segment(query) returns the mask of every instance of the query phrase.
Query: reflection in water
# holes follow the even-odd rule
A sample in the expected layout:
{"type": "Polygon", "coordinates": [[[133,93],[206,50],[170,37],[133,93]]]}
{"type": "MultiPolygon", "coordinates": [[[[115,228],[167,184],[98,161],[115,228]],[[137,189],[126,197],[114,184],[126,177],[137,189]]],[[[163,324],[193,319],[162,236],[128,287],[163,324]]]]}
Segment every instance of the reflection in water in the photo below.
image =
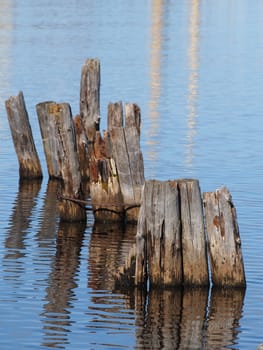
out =
{"type": "Polygon", "coordinates": [[[181,330],[180,335],[180,349],[199,349],[203,348],[203,338],[206,319],[206,312],[208,300],[208,289],[204,288],[205,289],[197,289],[191,290],[191,289],[184,291],[183,295],[182,310],[182,317],[180,327],[181,330]]]}
{"type": "Polygon", "coordinates": [[[200,5],[199,0],[191,0],[190,4],[189,27],[189,47],[188,51],[189,67],[188,97],[188,117],[187,121],[188,129],[187,137],[186,160],[186,165],[192,166],[193,159],[194,139],[196,132],[197,99],[198,95],[198,80],[199,58],[199,31],[200,21],[199,17],[200,5]]]}
{"type": "Polygon", "coordinates": [[[60,222],[57,234],[57,246],[56,255],[52,265],[52,270],[48,281],[47,294],[45,298],[47,302],[44,306],[44,311],[41,315],[43,320],[44,327],[45,339],[43,346],[54,348],[61,347],[62,344],[68,344],[67,334],[70,330],[71,323],[70,316],[71,301],[74,299],[74,294],[73,290],[77,287],[76,276],[79,266],[79,259],[85,227],[86,227],[85,223],[66,223],[60,222]]]}
{"type": "Polygon", "coordinates": [[[136,225],[129,224],[122,226],[118,223],[106,224],[95,222],[90,240],[89,251],[89,267],[88,286],[93,289],[92,298],[92,306],[90,306],[87,314],[91,320],[88,326],[88,330],[92,333],[101,330],[105,331],[108,335],[107,344],[103,343],[103,339],[98,339],[95,346],[100,346],[111,349],[127,347],[127,336],[132,326],[134,302],[133,302],[132,291],[127,291],[127,296],[115,290],[115,281],[114,277],[119,267],[123,265],[130,249],[135,242],[136,229],[136,225]],[[102,291],[111,291],[109,293],[102,291]]]}
{"type": "Polygon", "coordinates": [[[146,295],[140,291],[135,291],[136,334],[136,344],[138,349],[144,348],[155,349],[178,349],[182,350],[195,349],[220,349],[233,346],[236,342],[239,331],[239,321],[242,314],[243,301],[244,297],[244,290],[212,290],[211,294],[210,309],[208,306],[208,289],[190,289],[184,290],[180,289],[170,290],[152,290],[146,295]]]}
{"type": "Polygon", "coordinates": [[[17,195],[9,222],[5,243],[6,253],[3,259],[3,269],[6,273],[4,278],[12,280],[18,284],[19,278],[23,271],[23,265],[22,258],[26,256],[26,247],[25,240],[27,235],[31,230],[32,213],[36,205],[37,200],[36,200],[41,187],[41,181],[22,181],[19,185],[19,189],[17,195]]]}
{"type": "Polygon", "coordinates": [[[128,227],[128,232],[117,225],[106,226],[102,224],[95,224],[90,242],[89,263],[89,285],[94,291],[92,298],[93,306],[89,308],[88,314],[92,319],[88,327],[91,332],[100,329],[117,335],[119,340],[122,334],[128,331],[131,324],[131,313],[134,309],[136,340],[136,348],[141,349],[220,349],[227,346],[233,346],[236,342],[239,330],[239,320],[242,314],[243,302],[245,290],[223,290],[203,288],[186,289],[180,288],[161,290],[151,289],[147,292],[139,289],[122,291],[122,293],[126,293],[126,298],[114,289],[114,274],[120,265],[124,263],[125,257],[133,244],[137,226],[128,227]],[[104,291],[111,291],[110,295],[104,291]]]}
{"type": "Polygon", "coordinates": [[[163,18],[163,0],[153,0],[152,5],[152,13],[151,36],[151,54],[150,71],[151,83],[150,81],[151,94],[149,102],[150,123],[149,128],[147,131],[147,141],[148,151],[147,158],[151,160],[157,159],[156,149],[157,141],[157,137],[159,130],[159,112],[160,86],[160,76],[161,54],[162,34],[163,18]]]}
{"type": "Polygon", "coordinates": [[[58,188],[60,185],[59,181],[55,180],[49,180],[48,182],[41,213],[40,227],[37,234],[37,240],[39,247],[45,248],[46,244],[50,244],[54,238],[56,234],[56,230],[58,222],[57,207],[57,196],[58,188]]]}
{"type": "Polygon", "coordinates": [[[212,291],[210,303],[209,314],[207,325],[206,336],[206,341],[207,349],[217,349],[236,344],[237,343],[238,335],[240,332],[240,327],[239,322],[242,315],[242,311],[245,293],[245,289],[229,289],[223,290],[213,289],[212,291]]]}
{"type": "Polygon", "coordinates": [[[130,249],[135,242],[136,229],[137,229],[136,225],[129,224],[122,226],[118,223],[114,223],[106,225],[102,223],[94,223],[93,232],[90,240],[89,253],[89,268],[90,268],[88,285],[95,290],[114,290],[115,286],[114,276],[118,268],[123,265],[130,249]]]}
{"type": "Polygon", "coordinates": [[[136,292],[136,336],[137,348],[154,349],[177,349],[180,342],[180,329],[182,301],[182,289],[176,289],[174,290],[153,290],[146,296],[148,300],[144,300],[145,297],[142,293],[136,292]]]}

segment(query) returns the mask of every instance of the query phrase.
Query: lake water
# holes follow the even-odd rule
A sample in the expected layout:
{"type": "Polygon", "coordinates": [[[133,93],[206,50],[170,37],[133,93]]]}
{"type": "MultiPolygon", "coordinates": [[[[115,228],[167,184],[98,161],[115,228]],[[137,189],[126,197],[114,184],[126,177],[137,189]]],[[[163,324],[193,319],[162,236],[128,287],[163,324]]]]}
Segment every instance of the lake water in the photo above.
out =
{"type": "Polygon", "coordinates": [[[0,314],[0,349],[6,349],[250,349],[256,349],[263,341],[263,274],[262,267],[263,245],[263,115],[263,2],[259,0],[163,0],[127,1],[119,0],[95,1],[66,0],[62,2],[46,0],[0,0],[0,314]],[[123,261],[134,239],[136,228],[95,225],[89,211],[87,225],[60,224],[55,210],[56,184],[48,181],[46,167],[35,107],[37,103],[48,100],[70,102],[74,116],[79,110],[79,91],[81,67],[88,57],[98,57],[101,62],[101,103],[102,129],[106,127],[106,113],[108,102],[136,102],[142,109],[141,146],[144,158],[146,178],[171,179],[186,177],[199,178],[201,191],[212,191],[224,185],[229,188],[237,210],[247,282],[247,291],[188,290],[151,291],[146,295],[137,291],[119,291],[114,288],[112,274],[123,261]],[[42,182],[19,185],[18,166],[3,102],[10,96],[17,95],[19,89],[23,91],[37,148],[45,175],[42,182]]]}

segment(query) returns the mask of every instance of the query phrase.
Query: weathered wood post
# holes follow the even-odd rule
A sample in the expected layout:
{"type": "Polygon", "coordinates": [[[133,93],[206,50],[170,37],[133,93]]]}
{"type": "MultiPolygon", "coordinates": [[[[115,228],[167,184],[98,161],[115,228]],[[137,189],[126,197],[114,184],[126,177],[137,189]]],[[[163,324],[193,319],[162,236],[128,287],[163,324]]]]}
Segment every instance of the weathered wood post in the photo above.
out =
{"type": "Polygon", "coordinates": [[[70,105],[66,103],[45,102],[37,105],[36,107],[40,125],[44,148],[48,165],[50,177],[56,177],[62,179],[62,192],[58,207],[61,220],[68,221],[82,221],[86,219],[86,209],[73,200],[83,199],[83,194],[81,188],[81,178],[74,126],[70,105]]]}
{"type": "Polygon", "coordinates": [[[89,173],[90,171],[90,192],[91,202],[95,218],[98,221],[122,221],[124,216],[123,201],[119,183],[115,161],[110,156],[110,149],[107,145],[108,143],[108,133],[106,132],[103,139],[99,131],[98,130],[93,147],[93,154],[91,155],[89,173]]]}
{"type": "Polygon", "coordinates": [[[211,266],[212,281],[215,286],[226,287],[245,287],[246,283],[244,267],[241,246],[241,242],[237,220],[236,212],[229,190],[225,187],[222,188],[213,192],[207,192],[203,193],[205,211],[206,225],[211,266]]]}
{"type": "Polygon", "coordinates": [[[89,180],[89,150],[88,141],[82,119],[79,115],[76,115],[74,119],[74,124],[75,128],[76,136],[77,147],[79,160],[81,176],[82,180],[85,181],[89,180]]]}
{"type": "Polygon", "coordinates": [[[150,284],[156,286],[172,286],[176,285],[205,286],[209,285],[208,266],[201,196],[198,181],[189,179],[183,179],[179,180],[163,182],[154,180],[146,181],[144,187],[138,223],[136,246],[136,261],[135,284],[139,286],[145,286],[145,278],[149,278],[150,284]]]}
{"type": "Polygon", "coordinates": [[[180,202],[178,186],[176,181],[171,181],[163,182],[154,180],[150,180],[145,182],[142,198],[142,202],[140,212],[140,217],[137,230],[137,241],[141,242],[137,246],[141,251],[137,250],[136,259],[136,264],[135,285],[145,285],[145,277],[148,275],[151,286],[163,287],[181,285],[183,281],[181,233],[180,202]]]}
{"type": "Polygon", "coordinates": [[[108,110],[108,121],[110,141],[112,153],[112,157],[116,164],[117,172],[124,205],[126,213],[126,217],[127,221],[137,221],[138,217],[141,200],[141,194],[144,181],[144,167],[142,154],[140,148],[140,129],[141,119],[140,108],[135,104],[125,103],[125,127],[123,123],[122,109],[119,102],[115,104],[110,104],[108,110]]]}
{"type": "Polygon", "coordinates": [[[84,64],[82,68],[81,74],[80,95],[80,116],[83,121],[86,132],[87,137],[89,142],[94,142],[96,133],[99,129],[100,123],[100,63],[99,59],[95,58],[96,59],[87,59],[84,64]]]}
{"type": "Polygon", "coordinates": [[[184,285],[197,286],[202,286],[209,285],[208,260],[207,256],[206,241],[204,225],[204,221],[202,197],[199,186],[199,181],[195,179],[183,179],[178,181],[179,192],[180,196],[180,208],[182,228],[182,240],[183,262],[184,285]]]}
{"type": "Polygon", "coordinates": [[[144,172],[142,154],[140,150],[139,135],[140,137],[140,110],[138,106],[134,104],[126,104],[126,125],[123,127],[123,110],[121,101],[116,103],[110,103],[108,107],[108,126],[109,130],[104,132],[103,138],[98,130],[96,133],[95,140],[92,146],[93,151],[90,155],[90,192],[92,205],[94,210],[96,219],[103,219],[103,215],[106,220],[120,220],[124,219],[128,222],[137,222],[141,196],[142,187],[144,182],[144,172]]]}
{"type": "Polygon", "coordinates": [[[42,178],[42,171],[41,166],[38,155],[36,150],[31,128],[23,94],[22,92],[19,92],[18,96],[11,96],[5,103],[8,119],[15,148],[18,159],[19,165],[19,171],[20,179],[38,179],[42,178]]]}
{"type": "Polygon", "coordinates": [[[50,101],[37,104],[36,108],[42,139],[43,146],[46,159],[46,161],[49,177],[51,179],[62,179],[62,171],[61,169],[63,157],[63,149],[60,144],[61,140],[60,131],[56,127],[56,115],[57,114],[53,113],[52,106],[56,106],[56,103],[50,101]]]}

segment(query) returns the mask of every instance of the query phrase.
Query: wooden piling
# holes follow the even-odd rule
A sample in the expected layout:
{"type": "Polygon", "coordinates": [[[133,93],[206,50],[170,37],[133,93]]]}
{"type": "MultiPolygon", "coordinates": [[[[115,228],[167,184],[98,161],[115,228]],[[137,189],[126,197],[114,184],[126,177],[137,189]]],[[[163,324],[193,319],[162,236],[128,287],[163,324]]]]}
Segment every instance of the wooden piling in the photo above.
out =
{"type": "Polygon", "coordinates": [[[141,252],[136,256],[136,272],[135,279],[136,285],[145,285],[144,279],[148,272],[148,276],[151,286],[163,287],[181,285],[183,282],[181,234],[181,227],[178,186],[176,181],[171,181],[163,182],[154,180],[150,180],[145,182],[143,193],[137,232],[137,238],[141,243],[140,248],[141,252]],[[147,256],[144,255],[146,252],[147,256]]]}
{"type": "Polygon", "coordinates": [[[202,202],[198,180],[182,179],[181,180],[167,181],[163,182],[154,180],[146,181],[144,187],[138,223],[136,247],[136,262],[135,285],[141,286],[145,286],[145,279],[149,279],[151,285],[160,287],[180,285],[191,286],[205,286],[209,285],[208,267],[205,234],[203,220],[202,202]]]}
{"type": "Polygon", "coordinates": [[[36,108],[42,139],[49,177],[51,179],[62,179],[62,174],[61,165],[63,158],[61,152],[63,152],[63,148],[60,148],[60,140],[61,138],[56,127],[56,113],[53,113],[52,106],[56,106],[56,102],[47,101],[49,102],[45,102],[37,104],[36,108]]]}
{"type": "Polygon", "coordinates": [[[19,171],[20,179],[38,179],[42,178],[42,171],[41,166],[35,145],[30,124],[28,114],[25,103],[23,94],[20,90],[18,96],[11,96],[5,103],[6,110],[13,140],[14,145],[16,152],[19,164],[19,171]]]}
{"type": "Polygon", "coordinates": [[[95,58],[96,59],[87,59],[84,64],[82,68],[81,74],[80,93],[80,116],[83,122],[86,132],[87,137],[89,142],[94,142],[96,133],[99,129],[100,123],[100,63],[99,59],[95,58]]]}
{"type": "Polygon", "coordinates": [[[119,183],[116,165],[113,159],[109,156],[106,145],[107,143],[107,133],[105,133],[104,139],[99,132],[97,132],[90,161],[90,167],[89,171],[90,175],[90,194],[92,207],[96,221],[123,221],[124,211],[123,201],[119,183]]]}
{"type": "Polygon", "coordinates": [[[116,163],[117,173],[126,213],[126,219],[129,221],[137,221],[139,212],[139,208],[141,201],[141,197],[142,187],[144,183],[144,167],[142,154],[140,148],[140,125],[141,117],[139,107],[135,104],[125,103],[125,125],[121,125],[121,121],[123,121],[122,110],[119,103],[114,105],[110,104],[108,111],[108,120],[110,141],[112,153],[112,157],[116,163]],[[112,110],[115,106],[115,112],[112,110]]]}
{"type": "Polygon", "coordinates": [[[223,287],[244,287],[246,284],[242,253],[241,248],[241,242],[237,220],[236,212],[229,190],[225,187],[222,188],[214,192],[207,192],[203,194],[205,211],[206,226],[208,241],[212,279],[213,285],[223,287]]]}
{"type": "Polygon", "coordinates": [[[44,148],[48,166],[50,177],[56,177],[62,179],[62,190],[61,197],[72,198],[71,202],[70,200],[60,199],[58,207],[61,221],[82,221],[86,219],[86,213],[85,208],[75,202],[74,199],[83,199],[83,194],[81,188],[81,178],[74,125],[72,117],[70,105],[66,103],[45,102],[37,105],[36,107],[40,125],[44,148]]]}
{"type": "Polygon", "coordinates": [[[89,169],[90,151],[90,147],[88,147],[88,140],[86,136],[85,130],[82,119],[79,115],[76,115],[74,119],[74,123],[76,135],[77,148],[80,167],[81,177],[84,182],[89,180],[89,169]]]}
{"type": "Polygon", "coordinates": [[[180,206],[182,230],[183,267],[184,285],[197,286],[202,286],[209,285],[208,261],[207,254],[204,221],[202,198],[199,186],[199,181],[195,179],[183,179],[178,181],[178,185],[180,196],[180,206]]]}
{"type": "Polygon", "coordinates": [[[88,145],[92,149],[89,162],[90,166],[89,170],[90,176],[90,190],[91,200],[95,215],[96,220],[107,220],[111,221],[124,219],[128,222],[137,222],[141,198],[141,193],[144,180],[144,171],[142,154],[140,150],[140,110],[138,106],[134,104],[125,104],[126,116],[126,124],[124,127],[122,102],[116,103],[110,103],[108,107],[108,126],[109,130],[104,131],[103,137],[98,130],[93,143],[88,145]]]}

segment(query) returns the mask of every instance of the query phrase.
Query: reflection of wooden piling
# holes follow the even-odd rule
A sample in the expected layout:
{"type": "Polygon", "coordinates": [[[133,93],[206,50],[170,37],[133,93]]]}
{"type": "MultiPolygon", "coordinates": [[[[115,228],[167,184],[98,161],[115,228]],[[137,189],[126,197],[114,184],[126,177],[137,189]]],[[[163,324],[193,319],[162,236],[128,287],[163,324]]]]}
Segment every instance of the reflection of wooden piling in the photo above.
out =
{"type": "Polygon", "coordinates": [[[96,133],[99,129],[100,119],[100,61],[97,59],[87,59],[82,68],[81,74],[80,97],[80,115],[83,121],[86,132],[87,137],[89,142],[93,142],[95,138],[96,133]]]}
{"type": "Polygon", "coordinates": [[[31,224],[33,212],[36,210],[37,197],[41,188],[41,181],[24,180],[19,182],[19,187],[12,211],[12,215],[8,221],[7,226],[8,227],[5,240],[5,248],[8,253],[5,258],[9,259],[20,258],[27,254],[25,243],[25,238],[31,224]]]}
{"type": "Polygon", "coordinates": [[[245,288],[212,288],[210,299],[209,312],[207,316],[205,343],[202,348],[207,349],[222,349],[231,348],[233,344],[237,344],[237,339],[239,338],[240,326],[240,319],[242,316],[242,311],[245,294],[245,288]]]}
{"type": "Polygon", "coordinates": [[[203,194],[204,199],[207,233],[210,256],[212,280],[214,285],[219,286],[224,286],[243,287],[246,285],[244,268],[241,247],[241,243],[235,207],[234,207],[231,196],[227,188],[223,187],[215,192],[207,192],[203,194]]]}
{"type": "Polygon", "coordinates": [[[90,266],[89,287],[96,289],[120,290],[124,287],[129,287],[128,285],[120,284],[116,284],[114,278],[116,274],[116,270],[124,264],[127,255],[134,242],[134,238],[136,233],[136,225],[128,224],[123,226],[116,222],[106,224],[99,222],[94,222],[93,231],[90,240],[89,264],[90,266]]]}
{"type": "Polygon", "coordinates": [[[142,295],[138,293],[137,289],[135,290],[136,326],[136,349],[163,349],[167,350],[182,349],[187,349],[183,347],[180,347],[182,339],[180,334],[181,330],[182,306],[182,288],[177,288],[173,290],[169,289],[160,289],[162,290],[151,289],[147,295],[147,299],[142,295]]]}
{"type": "MultiPolygon", "coordinates": [[[[183,295],[180,316],[181,314],[179,329],[180,327],[180,346],[178,346],[178,349],[204,349],[203,344],[204,332],[206,324],[206,314],[208,303],[208,296],[209,288],[187,288],[183,290],[183,295]]],[[[213,349],[212,345],[211,347],[206,348],[209,349],[213,349]]]]}
{"type": "MultiPolygon", "coordinates": [[[[49,170],[50,177],[56,177],[61,178],[63,182],[62,191],[62,196],[74,199],[83,199],[81,188],[81,178],[79,164],[74,126],[71,111],[69,104],[65,103],[44,102],[37,105],[37,111],[40,125],[44,148],[49,170]]],[[[64,200],[59,200],[59,207],[60,219],[68,221],[78,221],[85,220],[86,216],[86,212],[84,208],[72,201],[64,200]]]]}
{"type": "Polygon", "coordinates": [[[188,179],[178,181],[180,197],[180,206],[182,229],[182,239],[183,261],[183,265],[184,285],[209,285],[208,265],[203,216],[203,208],[201,194],[198,180],[188,179]]]}
{"type": "Polygon", "coordinates": [[[30,179],[37,178],[42,178],[42,172],[40,163],[35,146],[33,138],[32,132],[26,107],[23,94],[22,92],[19,92],[18,96],[11,96],[5,103],[6,109],[11,130],[12,136],[18,159],[19,165],[19,173],[21,179],[26,178],[30,179]]]}
{"type": "Polygon", "coordinates": [[[55,345],[53,339],[62,339],[66,341],[68,333],[66,329],[69,327],[71,322],[68,313],[68,306],[72,300],[74,294],[73,290],[77,287],[76,281],[80,263],[80,254],[86,223],[70,223],[60,222],[59,225],[57,234],[56,255],[49,258],[52,262],[50,275],[48,277],[49,282],[46,289],[45,302],[42,313],[44,334],[46,335],[45,340],[42,344],[44,348],[51,348],[55,345]],[[58,317],[54,317],[54,315],[61,315],[58,317]]]}

